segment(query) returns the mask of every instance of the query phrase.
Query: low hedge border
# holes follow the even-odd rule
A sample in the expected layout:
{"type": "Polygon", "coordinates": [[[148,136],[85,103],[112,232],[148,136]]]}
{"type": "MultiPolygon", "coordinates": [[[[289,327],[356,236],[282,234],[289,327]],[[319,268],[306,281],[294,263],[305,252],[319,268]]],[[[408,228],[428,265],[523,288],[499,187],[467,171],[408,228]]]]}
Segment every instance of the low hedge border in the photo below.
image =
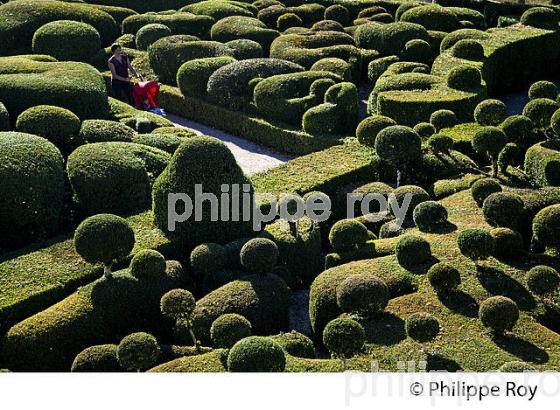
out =
{"type": "Polygon", "coordinates": [[[286,129],[255,116],[217,106],[196,98],[183,96],[178,88],[163,85],[160,90],[158,105],[170,113],[184,117],[233,134],[248,140],[271,148],[284,153],[295,155],[303,155],[322,150],[342,143],[342,139],[326,138],[315,136],[296,130],[286,129]]]}

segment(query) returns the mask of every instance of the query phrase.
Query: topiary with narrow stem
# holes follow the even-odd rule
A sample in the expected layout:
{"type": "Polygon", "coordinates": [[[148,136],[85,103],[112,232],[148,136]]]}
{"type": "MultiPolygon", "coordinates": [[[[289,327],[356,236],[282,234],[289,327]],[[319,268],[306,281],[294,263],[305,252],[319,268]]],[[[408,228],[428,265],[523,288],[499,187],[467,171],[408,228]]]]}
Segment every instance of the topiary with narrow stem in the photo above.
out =
{"type": "Polygon", "coordinates": [[[160,347],[155,337],[150,334],[142,332],[137,332],[124,337],[119,344],[117,348],[117,355],[118,361],[122,368],[127,370],[140,372],[141,371],[149,369],[155,365],[160,354],[160,347]]]}
{"type": "Polygon", "coordinates": [[[271,271],[277,263],[279,251],[276,243],[269,239],[265,238],[254,238],[245,243],[241,249],[240,256],[241,265],[251,272],[257,273],[263,275],[271,271]]]}
{"type": "Polygon", "coordinates": [[[346,360],[359,353],[363,347],[365,342],[365,331],[361,324],[354,320],[345,318],[339,318],[331,321],[324,327],[322,340],[325,346],[331,354],[333,356],[341,359],[343,364],[343,370],[346,370],[346,360]]]}
{"type": "Polygon", "coordinates": [[[487,155],[491,159],[492,167],[492,176],[496,177],[499,171],[498,162],[498,156],[500,152],[505,145],[507,141],[506,135],[500,128],[492,126],[486,126],[475,133],[475,134],[472,140],[472,147],[478,153],[487,155]]]}

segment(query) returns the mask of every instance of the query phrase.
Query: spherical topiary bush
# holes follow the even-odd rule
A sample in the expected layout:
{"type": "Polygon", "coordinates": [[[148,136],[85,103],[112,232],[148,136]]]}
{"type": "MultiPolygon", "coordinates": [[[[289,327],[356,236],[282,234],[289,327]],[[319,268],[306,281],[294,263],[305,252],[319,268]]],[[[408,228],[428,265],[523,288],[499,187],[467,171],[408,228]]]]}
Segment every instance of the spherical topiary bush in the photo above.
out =
{"type": "Polygon", "coordinates": [[[534,137],[534,125],[531,119],[523,115],[512,115],[505,119],[500,126],[506,135],[508,142],[516,143],[525,146],[532,144],[534,137]]]}
{"type": "Polygon", "coordinates": [[[399,224],[391,221],[385,223],[380,227],[379,236],[380,239],[389,238],[391,238],[399,236],[404,232],[404,227],[403,229],[402,224],[399,224]]]}
{"type": "Polygon", "coordinates": [[[419,204],[414,208],[413,215],[414,224],[419,228],[420,231],[429,232],[447,221],[448,213],[446,207],[435,201],[426,201],[419,204]]]}
{"type": "MultiPolygon", "coordinates": [[[[389,203],[392,213],[397,217],[397,207],[401,208],[401,212],[407,198],[411,198],[405,211],[404,220],[410,221],[413,217],[413,210],[421,203],[430,200],[430,196],[423,188],[413,185],[403,185],[393,191],[393,197],[389,199],[389,203]]],[[[400,214],[399,217],[403,217],[400,214]]]]}
{"type": "Polygon", "coordinates": [[[556,85],[552,82],[548,81],[537,81],[530,86],[528,93],[529,99],[534,100],[532,99],[543,98],[556,100],[558,96],[558,89],[556,85]]]}
{"type": "Polygon", "coordinates": [[[301,18],[297,14],[291,13],[285,13],[278,17],[276,24],[278,31],[284,31],[290,28],[295,27],[299,27],[303,26],[303,22],[301,18]]]}
{"type": "Polygon", "coordinates": [[[527,286],[531,292],[540,297],[544,297],[557,291],[560,286],[560,274],[553,268],[548,266],[540,265],[530,269],[526,276],[527,286]]]}
{"type": "Polygon", "coordinates": [[[79,133],[81,123],[79,118],[75,114],[68,110],[60,107],[44,105],[29,108],[19,115],[16,122],[16,130],[22,132],[40,136],[50,141],[63,151],[68,152],[73,148],[72,143],[79,133]]]}
{"type": "Polygon", "coordinates": [[[354,219],[345,219],[336,222],[332,227],[329,233],[329,241],[334,251],[340,253],[350,251],[363,244],[369,239],[367,227],[360,222],[354,219]]]}
{"type": "Polygon", "coordinates": [[[421,137],[409,127],[404,126],[394,125],[385,128],[378,133],[374,146],[376,151],[380,158],[392,164],[397,165],[419,158],[421,155],[421,137]]]}
{"type": "Polygon", "coordinates": [[[359,123],[356,129],[356,136],[358,140],[361,144],[373,147],[375,146],[375,141],[379,132],[390,126],[398,125],[395,121],[388,117],[379,115],[374,115],[366,118],[359,123]]]}
{"type": "Polygon", "coordinates": [[[546,98],[538,98],[530,101],[526,104],[523,110],[523,115],[530,118],[536,128],[545,129],[550,126],[552,117],[557,110],[560,109],[560,103],[554,100],[546,98]]]}
{"type": "Polygon", "coordinates": [[[235,345],[240,340],[251,336],[251,323],[242,315],[233,313],[230,313],[219,316],[212,324],[210,330],[210,335],[214,348],[222,348],[229,349],[235,345]]]}
{"type": "Polygon", "coordinates": [[[459,249],[463,255],[475,261],[487,258],[493,254],[496,246],[494,237],[488,231],[478,228],[469,228],[460,232],[457,238],[457,242],[459,249]]]}
{"type": "Polygon", "coordinates": [[[116,372],[120,370],[119,363],[117,357],[117,346],[113,344],[106,344],[102,345],[97,345],[89,347],[85,349],[77,355],[72,364],[71,368],[71,372],[116,372]]]}
{"type": "Polygon", "coordinates": [[[478,153],[490,157],[492,164],[492,176],[496,177],[498,173],[499,169],[497,161],[500,152],[506,144],[507,138],[504,132],[500,128],[493,126],[485,126],[475,133],[471,142],[474,150],[478,153]]]}
{"type": "Polygon", "coordinates": [[[334,356],[343,359],[349,358],[359,353],[363,346],[365,341],[365,332],[363,327],[357,322],[351,319],[341,318],[330,321],[324,328],[322,337],[323,343],[330,353],[334,356]]]}
{"type": "Polygon", "coordinates": [[[523,238],[520,233],[509,228],[499,227],[491,230],[490,233],[495,239],[496,246],[495,250],[495,254],[497,257],[514,259],[519,258],[523,255],[523,238]]]}
{"type": "Polygon", "coordinates": [[[450,136],[443,134],[435,134],[430,137],[427,141],[427,146],[435,153],[448,153],[453,147],[453,140],[450,136]]]}
{"type": "Polygon", "coordinates": [[[459,90],[469,90],[480,86],[482,78],[479,70],[475,67],[470,66],[466,65],[461,65],[453,68],[449,71],[447,78],[447,85],[451,88],[459,90]]]}
{"type": "Polygon", "coordinates": [[[167,25],[156,23],[148,24],[139,29],[136,34],[135,41],[136,47],[140,50],[147,50],[150,45],[161,38],[172,35],[171,29],[167,25]]]}
{"type": "Polygon", "coordinates": [[[324,20],[332,20],[337,22],[344,26],[349,25],[350,21],[350,17],[348,9],[341,5],[335,4],[330,6],[325,9],[324,16],[324,20]]]}
{"type": "Polygon", "coordinates": [[[113,263],[128,256],[134,247],[135,239],[134,232],[128,223],[124,218],[110,214],[98,214],[85,219],[76,229],[74,236],[74,245],[77,252],[86,262],[94,264],[97,263],[103,263],[105,268],[105,275],[108,276],[112,273],[110,269],[113,263]]]}
{"type": "Polygon", "coordinates": [[[164,256],[160,253],[151,249],[145,249],[138,252],[132,259],[130,265],[131,275],[141,280],[148,279],[156,279],[165,275],[166,265],[164,256]]]}
{"type": "Polygon", "coordinates": [[[451,51],[452,55],[455,57],[464,59],[469,60],[481,60],[484,56],[484,50],[481,44],[477,41],[473,39],[463,39],[456,42],[451,51]]]}
{"type": "Polygon", "coordinates": [[[488,126],[496,126],[502,123],[506,119],[507,115],[507,108],[505,104],[501,101],[496,99],[488,99],[481,102],[475,107],[474,116],[475,120],[479,125],[488,126]]]}
{"type": "Polygon", "coordinates": [[[532,224],[533,238],[539,243],[557,252],[560,251],[560,235],[557,234],[560,232],[560,205],[552,205],[547,207],[546,207],[537,213],[533,220],[532,224]]]}
{"type": "Polygon", "coordinates": [[[389,299],[389,290],[384,281],[373,275],[369,274],[356,274],[348,277],[339,285],[336,292],[338,305],[343,312],[354,313],[368,317],[376,314],[384,310],[388,303],[389,299]]]}
{"type": "Polygon", "coordinates": [[[438,319],[434,316],[425,312],[417,312],[408,316],[405,323],[405,329],[408,336],[412,339],[418,342],[423,343],[430,341],[436,338],[440,330],[440,325],[438,319]]]}
{"type": "Polygon", "coordinates": [[[195,299],[191,292],[184,289],[173,289],[163,295],[160,301],[160,309],[163,315],[172,319],[177,320],[190,317],[196,305],[195,299]]]}
{"type": "Polygon", "coordinates": [[[276,243],[269,239],[265,238],[254,238],[245,243],[241,249],[240,254],[241,265],[251,272],[262,274],[268,273],[273,269],[277,262],[279,252],[276,243]]]}
{"type": "Polygon", "coordinates": [[[518,227],[519,218],[520,218],[524,210],[524,203],[520,196],[516,194],[507,192],[497,192],[489,195],[483,202],[483,210],[486,221],[492,226],[499,227],[508,227],[514,229],[518,227]]]}
{"type": "Polygon", "coordinates": [[[194,248],[190,255],[190,263],[193,270],[196,274],[207,275],[217,272],[225,266],[227,262],[227,253],[225,248],[221,245],[213,243],[204,243],[194,248]]]}
{"type": "Polygon", "coordinates": [[[446,293],[454,291],[458,288],[461,283],[461,279],[459,271],[455,268],[447,263],[440,262],[435,264],[428,270],[427,275],[430,284],[437,293],[446,293]]]}
{"type": "Polygon", "coordinates": [[[558,30],[559,20],[557,13],[553,9],[545,7],[532,7],[523,13],[520,19],[521,24],[538,28],[549,30],[558,30]]]}
{"type": "Polygon", "coordinates": [[[39,28],[35,33],[33,37],[32,44],[33,53],[50,55],[61,61],[81,61],[86,62],[101,49],[101,41],[99,33],[94,27],[88,24],[76,21],[64,20],[59,20],[48,23],[39,28]]]}
{"type": "Polygon", "coordinates": [[[441,129],[448,128],[452,127],[457,124],[458,120],[454,112],[450,110],[441,109],[433,112],[430,116],[430,122],[436,129],[436,131],[440,131],[441,129]]]}
{"type": "Polygon", "coordinates": [[[141,332],[137,332],[124,337],[117,347],[117,355],[118,361],[122,368],[132,371],[139,371],[146,370],[154,366],[160,354],[160,347],[155,337],[147,333],[141,332]]]}
{"type": "Polygon", "coordinates": [[[494,179],[490,178],[483,178],[475,181],[471,186],[471,195],[479,207],[482,207],[485,199],[490,195],[494,193],[501,192],[502,188],[498,181],[494,179]]]}
{"type": "Polygon", "coordinates": [[[229,352],[227,359],[227,367],[230,372],[283,372],[285,368],[286,360],[285,354],[280,345],[269,338],[258,336],[250,336],[236,342],[229,352]]]}
{"type": "Polygon", "coordinates": [[[519,317],[519,309],[516,303],[509,298],[502,296],[493,296],[482,302],[479,309],[479,317],[484,326],[499,334],[512,330],[519,317]]]}
{"type": "Polygon", "coordinates": [[[436,131],[435,127],[431,124],[427,122],[423,122],[416,124],[413,128],[413,129],[423,140],[429,138],[434,135],[436,131]]]}
{"type": "Polygon", "coordinates": [[[533,366],[528,363],[520,361],[511,361],[505,363],[498,369],[500,372],[515,373],[530,371],[530,372],[537,371],[537,369],[533,366]]]}
{"type": "Polygon", "coordinates": [[[64,186],[64,176],[63,159],[59,150],[50,142],[43,138],[29,134],[10,132],[0,132],[0,155],[2,162],[0,169],[0,229],[0,246],[8,248],[20,246],[29,242],[42,239],[54,233],[58,227],[63,208],[64,186]]]}
{"type": "Polygon", "coordinates": [[[432,49],[430,45],[427,41],[419,39],[408,40],[400,54],[400,58],[404,61],[424,63],[428,63],[433,57],[433,53],[432,49]]]}
{"type": "Polygon", "coordinates": [[[405,235],[397,241],[395,248],[395,253],[399,264],[405,268],[408,268],[425,263],[431,258],[431,250],[429,242],[425,239],[419,236],[413,235],[405,235]]]}

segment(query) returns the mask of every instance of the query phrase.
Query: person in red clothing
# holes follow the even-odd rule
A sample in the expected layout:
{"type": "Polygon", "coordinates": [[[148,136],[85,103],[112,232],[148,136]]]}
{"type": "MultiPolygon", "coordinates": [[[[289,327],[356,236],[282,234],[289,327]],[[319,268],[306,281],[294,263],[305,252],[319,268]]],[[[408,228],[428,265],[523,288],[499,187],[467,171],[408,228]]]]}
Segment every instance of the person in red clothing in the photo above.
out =
{"type": "Polygon", "coordinates": [[[118,44],[112,44],[111,49],[112,55],[108,61],[108,65],[111,72],[111,85],[115,97],[132,105],[134,105],[132,94],[132,86],[129,73],[130,72],[141,81],[141,77],[137,73],[131,63],[127,55],[122,52],[122,47],[118,44]]]}

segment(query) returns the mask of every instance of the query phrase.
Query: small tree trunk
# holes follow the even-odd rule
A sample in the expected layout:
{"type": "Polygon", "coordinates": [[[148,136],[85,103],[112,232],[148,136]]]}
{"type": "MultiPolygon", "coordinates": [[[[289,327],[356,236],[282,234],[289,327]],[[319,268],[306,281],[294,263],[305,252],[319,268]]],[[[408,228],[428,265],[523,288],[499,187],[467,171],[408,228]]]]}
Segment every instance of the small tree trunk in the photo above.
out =
{"type": "Polygon", "coordinates": [[[496,178],[498,174],[498,166],[496,158],[492,158],[492,177],[496,178]]]}
{"type": "Polygon", "coordinates": [[[297,239],[299,239],[298,220],[293,222],[289,222],[290,229],[291,235],[295,237],[297,239]]]}
{"type": "Polygon", "coordinates": [[[189,333],[193,341],[194,345],[195,348],[198,353],[200,351],[200,347],[197,341],[194,333],[190,324],[189,322],[189,333]]]}
{"type": "Polygon", "coordinates": [[[103,273],[106,278],[108,278],[112,277],[111,265],[104,265],[104,271],[103,273]]]}
{"type": "Polygon", "coordinates": [[[397,174],[396,187],[398,188],[400,185],[401,176],[401,172],[398,168],[397,170],[397,174]]]}

